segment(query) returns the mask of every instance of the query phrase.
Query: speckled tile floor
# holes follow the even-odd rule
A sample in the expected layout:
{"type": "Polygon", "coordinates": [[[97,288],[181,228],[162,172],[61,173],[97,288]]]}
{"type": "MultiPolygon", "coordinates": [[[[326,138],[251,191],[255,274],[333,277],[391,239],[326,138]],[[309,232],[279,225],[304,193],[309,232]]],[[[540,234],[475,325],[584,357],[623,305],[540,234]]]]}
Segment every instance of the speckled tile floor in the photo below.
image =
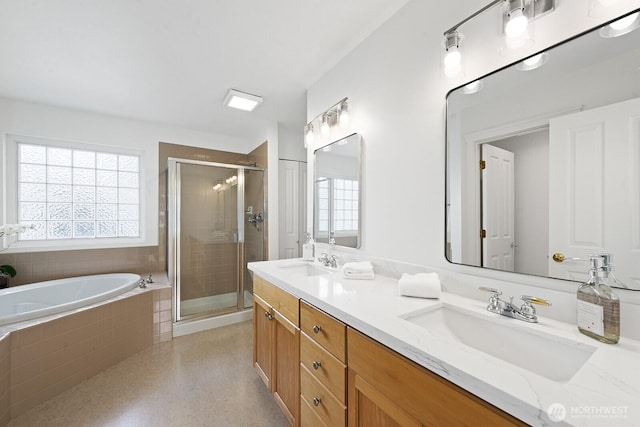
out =
{"type": "Polygon", "coordinates": [[[252,365],[252,321],[176,338],[172,341],[150,347],[72,388],[11,421],[9,427],[28,426],[124,426],[128,427],[165,426],[288,426],[287,421],[278,409],[266,387],[258,377],[252,365]]]}

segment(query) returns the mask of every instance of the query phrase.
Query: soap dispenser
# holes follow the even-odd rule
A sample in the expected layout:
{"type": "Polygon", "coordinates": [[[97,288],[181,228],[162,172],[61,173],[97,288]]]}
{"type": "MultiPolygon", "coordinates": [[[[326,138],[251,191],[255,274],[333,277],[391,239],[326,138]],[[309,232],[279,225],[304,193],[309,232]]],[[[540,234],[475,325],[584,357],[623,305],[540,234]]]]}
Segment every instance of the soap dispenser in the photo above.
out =
{"type": "Polygon", "coordinates": [[[628,289],[628,286],[627,286],[619,280],[618,280],[614,274],[613,259],[613,255],[609,253],[602,253],[598,254],[603,258],[603,267],[605,280],[607,284],[611,287],[621,288],[628,289]]]}
{"type": "Polygon", "coordinates": [[[604,259],[600,254],[590,257],[589,279],[579,287],[577,293],[577,324],[580,332],[603,343],[614,344],[619,341],[620,331],[620,303],[618,297],[612,292],[611,288],[607,283],[604,265],[604,259]]]}
{"type": "Polygon", "coordinates": [[[303,260],[310,261],[314,261],[315,257],[315,242],[313,238],[310,233],[307,233],[306,238],[306,240],[303,246],[302,254],[303,260]]]}

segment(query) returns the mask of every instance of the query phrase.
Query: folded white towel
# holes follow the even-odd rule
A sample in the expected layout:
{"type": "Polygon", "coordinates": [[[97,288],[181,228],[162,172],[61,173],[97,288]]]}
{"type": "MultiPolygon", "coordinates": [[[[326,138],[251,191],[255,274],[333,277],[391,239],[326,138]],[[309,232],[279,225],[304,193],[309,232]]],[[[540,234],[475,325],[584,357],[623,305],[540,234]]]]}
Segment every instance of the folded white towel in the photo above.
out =
{"type": "Polygon", "coordinates": [[[362,279],[371,280],[375,278],[373,269],[373,265],[368,261],[364,261],[360,262],[351,262],[345,263],[342,270],[345,278],[352,279],[362,279]]]}
{"type": "Polygon", "coordinates": [[[399,280],[399,293],[400,295],[424,298],[432,298],[436,299],[440,297],[441,291],[441,284],[437,273],[433,272],[434,273],[420,273],[413,275],[403,274],[399,280]]]}
{"type": "Polygon", "coordinates": [[[373,271],[373,265],[368,261],[362,261],[360,262],[348,262],[344,264],[343,269],[344,271],[348,271],[352,273],[368,272],[373,271]]]}

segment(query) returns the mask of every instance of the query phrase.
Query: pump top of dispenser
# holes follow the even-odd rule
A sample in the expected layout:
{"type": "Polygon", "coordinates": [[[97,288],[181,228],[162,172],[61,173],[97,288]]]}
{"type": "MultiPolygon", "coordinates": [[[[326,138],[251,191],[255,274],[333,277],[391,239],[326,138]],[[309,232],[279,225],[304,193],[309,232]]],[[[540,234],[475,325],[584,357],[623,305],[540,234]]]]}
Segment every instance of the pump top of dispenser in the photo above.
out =
{"type": "Polygon", "coordinates": [[[590,258],[590,269],[594,271],[598,270],[603,268],[605,264],[605,259],[603,255],[592,255],[590,258]]]}
{"type": "Polygon", "coordinates": [[[609,253],[602,253],[598,255],[603,258],[603,265],[602,267],[608,282],[609,286],[625,289],[629,289],[630,288],[616,278],[614,274],[613,259],[613,254],[609,253]]]}

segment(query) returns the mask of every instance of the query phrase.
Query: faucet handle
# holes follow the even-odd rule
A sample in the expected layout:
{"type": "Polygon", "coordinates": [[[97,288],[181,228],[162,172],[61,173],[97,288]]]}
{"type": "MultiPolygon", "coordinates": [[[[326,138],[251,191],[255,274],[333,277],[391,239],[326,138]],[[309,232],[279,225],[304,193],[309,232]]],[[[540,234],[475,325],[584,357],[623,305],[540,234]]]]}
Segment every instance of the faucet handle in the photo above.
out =
{"type": "Polygon", "coordinates": [[[502,291],[499,290],[494,288],[486,287],[482,286],[477,289],[487,292],[489,292],[497,296],[502,294],[502,291]]]}
{"type": "Polygon", "coordinates": [[[521,298],[525,303],[526,304],[534,304],[546,306],[550,306],[552,305],[550,301],[541,298],[529,296],[527,295],[522,295],[521,298]]]}

